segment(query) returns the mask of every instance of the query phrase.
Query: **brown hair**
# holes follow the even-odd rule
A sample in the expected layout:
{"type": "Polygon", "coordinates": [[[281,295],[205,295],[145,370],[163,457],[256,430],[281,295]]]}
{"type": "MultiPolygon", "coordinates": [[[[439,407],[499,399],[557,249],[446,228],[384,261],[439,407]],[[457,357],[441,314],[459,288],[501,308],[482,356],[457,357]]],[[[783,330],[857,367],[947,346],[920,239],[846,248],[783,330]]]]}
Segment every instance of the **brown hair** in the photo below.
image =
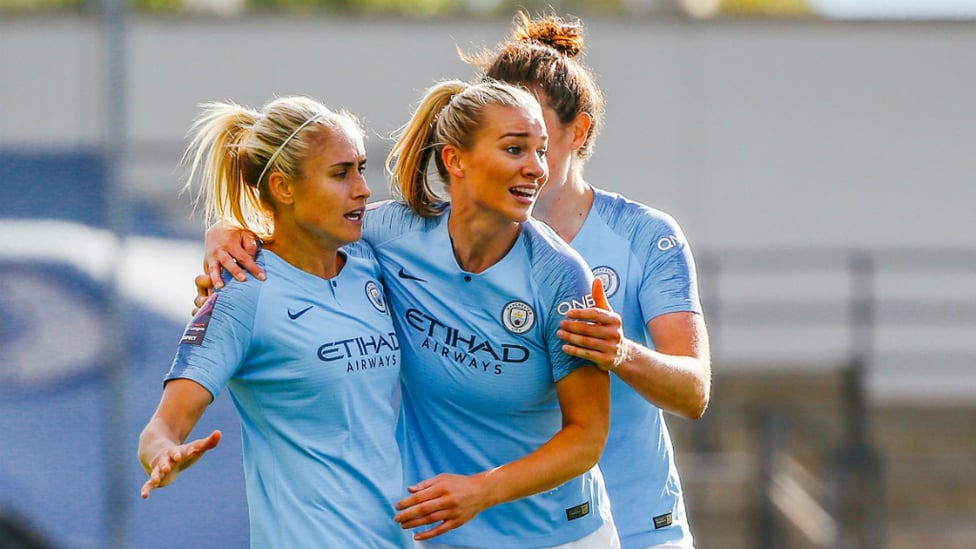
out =
{"type": "Polygon", "coordinates": [[[523,11],[518,11],[514,19],[512,36],[493,51],[488,50],[472,55],[460,54],[464,61],[479,68],[487,78],[523,86],[544,93],[540,100],[553,109],[561,123],[568,124],[583,112],[590,115],[592,123],[584,144],[577,151],[577,158],[586,160],[592,154],[593,142],[602,124],[604,97],[591,71],[580,60],[584,49],[583,24],[579,19],[566,20],[554,14],[532,19],[523,11]]]}

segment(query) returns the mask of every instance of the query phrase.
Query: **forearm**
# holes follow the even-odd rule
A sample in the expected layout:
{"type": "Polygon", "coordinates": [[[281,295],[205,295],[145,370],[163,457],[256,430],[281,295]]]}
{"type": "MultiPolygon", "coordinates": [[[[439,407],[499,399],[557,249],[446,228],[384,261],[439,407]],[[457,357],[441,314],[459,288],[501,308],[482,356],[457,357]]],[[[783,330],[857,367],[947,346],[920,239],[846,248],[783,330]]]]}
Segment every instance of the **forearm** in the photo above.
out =
{"type": "Polygon", "coordinates": [[[152,468],[152,459],[173,447],[184,443],[208,406],[212,398],[209,392],[196,382],[186,379],[175,379],[167,383],[159,405],[140,435],[138,450],[137,454],[140,462],[147,471],[152,468]]]}
{"type": "Polygon", "coordinates": [[[555,488],[592,468],[600,459],[607,439],[610,419],[610,379],[607,373],[592,366],[577,369],[556,383],[556,388],[562,416],[562,428],[550,439],[537,449],[524,457],[484,473],[492,481],[486,484],[492,487],[495,504],[510,501],[555,488]]]}
{"type": "Polygon", "coordinates": [[[710,359],[691,356],[668,355],[651,349],[636,342],[628,340],[625,358],[613,372],[623,381],[632,387],[649,402],[668,412],[690,419],[699,419],[704,413],[709,403],[711,384],[710,359]]]}
{"type": "Polygon", "coordinates": [[[553,489],[586,472],[598,462],[606,442],[605,430],[601,433],[599,429],[589,429],[576,425],[567,425],[541,447],[522,458],[491,470],[481,473],[491,488],[490,503],[494,505],[511,501],[553,489]]]}

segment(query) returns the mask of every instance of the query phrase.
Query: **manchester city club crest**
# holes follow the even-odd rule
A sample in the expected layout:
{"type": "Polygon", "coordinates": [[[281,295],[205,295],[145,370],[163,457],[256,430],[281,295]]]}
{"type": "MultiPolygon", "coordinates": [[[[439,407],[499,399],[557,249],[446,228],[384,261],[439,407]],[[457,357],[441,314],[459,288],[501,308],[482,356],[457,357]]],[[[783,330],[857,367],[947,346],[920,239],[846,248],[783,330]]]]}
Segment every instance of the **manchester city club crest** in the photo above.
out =
{"type": "Polygon", "coordinates": [[[599,278],[603,284],[605,293],[608,298],[613,296],[619,288],[619,277],[616,271],[607,266],[600,266],[593,269],[593,274],[595,278],[599,278]]]}
{"type": "Polygon", "coordinates": [[[533,309],[527,303],[520,301],[512,301],[505,306],[502,315],[502,321],[506,328],[512,333],[521,334],[526,332],[532,328],[535,322],[536,315],[533,309]]]}
{"type": "Polygon", "coordinates": [[[366,283],[365,288],[366,295],[373,306],[382,313],[387,313],[387,307],[384,295],[378,284],[371,280],[366,283]]]}

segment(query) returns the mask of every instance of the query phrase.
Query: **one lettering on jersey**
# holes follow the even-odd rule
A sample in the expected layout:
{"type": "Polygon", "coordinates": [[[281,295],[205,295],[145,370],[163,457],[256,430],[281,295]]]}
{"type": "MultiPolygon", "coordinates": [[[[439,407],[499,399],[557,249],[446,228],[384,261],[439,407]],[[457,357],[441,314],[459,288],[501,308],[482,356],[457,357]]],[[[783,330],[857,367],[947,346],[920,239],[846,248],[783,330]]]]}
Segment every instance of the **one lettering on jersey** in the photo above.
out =
{"type": "Polygon", "coordinates": [[[488,373],[501,374],[503,364],[523,363],[530,358],[530,350],[522,345],[506,343],[494,343],[475,334],[469,334],[457,328],[446,325],[435,318],[417,309],[409,309],[405,314],[407,326],[426,336],[421,347],[429,350],[442,358],[488,373]]]}
{"type": "Polygon", "coordinates": [[[373,355],[378,355],[384,352],[391,352],[398,351],[400,346],[395,333],[391,332],[385,335],[381,334],[377,335],[361,336],[325,343],[318,348],[317,355],[320,360],[327,362],[346,359],[351,359],[373,355]]]}
{"type": "Polygon", "coordinates": [[[667,251],[673,248],[680,248],[684,246],[684,242],[675,235],[669,235],[659,239],[657,242],[657,247],[662,251],[667,251]]]}
{"type": "Polygon", "coordinates": [[[565,315],[569,310],[576,309],[583,309],[596,307],[595,300],[592,294],[587,294],[578,298],[573,298],[569,300],[561,302],[557,305],[557,312],[561,315],[565,315]]]}

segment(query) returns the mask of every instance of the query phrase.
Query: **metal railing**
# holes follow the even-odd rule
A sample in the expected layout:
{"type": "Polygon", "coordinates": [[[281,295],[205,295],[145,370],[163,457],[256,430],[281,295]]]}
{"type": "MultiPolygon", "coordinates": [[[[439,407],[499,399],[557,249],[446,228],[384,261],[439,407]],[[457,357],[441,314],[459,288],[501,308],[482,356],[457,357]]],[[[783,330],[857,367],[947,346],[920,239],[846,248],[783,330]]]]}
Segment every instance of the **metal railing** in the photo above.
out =
{"type": "MultiPolygon", "coordinates": [[[[780,404],[758,404],[748,425],[759,441],[755,465],[759,488],[755,507],[754,538],[759,549],[783,549],[799,534],[806,546],[840,549],[879,549],[886,546],[884,460],[876,448],[871,420],[870,380],[895,355],[912,353],[949,361],[963,357],[957,371],[949,369],[948,375],[964,375],[976,362],[976,353],[934,345],[923,338],[909,343],[883,335],[888,331],[921,329],[935,325],[971,334],[976,324],[976,269],[976,249],[903,249],[877,250],[810,249],[707,252],[698,254],[705,308],[713,341],[732,331],[743,332],[788,324],[800,331],[826,326],[839,327],[847,339],[842,359],[829,366],[839,380],[839,414],[780,404]],[[781,295],[792,277],[818,277],[817,273],[836,287],[832,290],[819,289],[810,295],[781,295]],[[767,295],[748,288],[739,297],[729,279],[748,279],[759,274],[785,283],[767,295]],[[959,275],[960,285],[945,282],[959,275]],[[893,350],[892,339],[902,346],[893,350]]],[[[706,451],[715,451],[709,428],[696,430],[694,445],[706,451]]],[[[780,357],[772,361],[756,353],[757,362],[767,361],[770,368],[798,366],[780,357]]],[[[717,365],[724,363],[721,344],[712,355],[717,365]]],[[[800,356],[796,362],[802,367],[812,360],[800,356]]]]}

